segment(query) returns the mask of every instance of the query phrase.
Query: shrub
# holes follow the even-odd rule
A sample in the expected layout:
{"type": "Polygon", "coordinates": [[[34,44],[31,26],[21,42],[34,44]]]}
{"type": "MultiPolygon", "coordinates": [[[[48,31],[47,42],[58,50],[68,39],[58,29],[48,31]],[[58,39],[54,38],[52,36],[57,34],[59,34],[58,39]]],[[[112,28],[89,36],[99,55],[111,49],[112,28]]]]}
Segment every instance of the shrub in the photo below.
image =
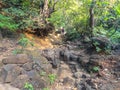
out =
{"type": "Polygon", "coordinates": [[[80,33],[74,28],[67,28],[66,32],[67,30],[66,36],[67,40],[70,40],[71,41],[76,39],[80,37],[80,33]]]}
{"type": "Polygon", "coordinates": [[[51,85],[52,84],[55,82],[56,76],[55,74],[49,74],[48,77],[51,85]]]}
{"type": "Polygon", "coordinates": [[[24,88],[27,90],[34,90],[34,89],[33,85],[29,83],[25,83],[24,88]]]}
{"type": "Polygon", "coordinates": [[[6,16],[5,16],[1,14],[0,14],[0,28],[7,29],[11,31],[14,31],[18,29],[18,24],[15,23],[12,17],[8,16],[10,17],[6,16]]]}

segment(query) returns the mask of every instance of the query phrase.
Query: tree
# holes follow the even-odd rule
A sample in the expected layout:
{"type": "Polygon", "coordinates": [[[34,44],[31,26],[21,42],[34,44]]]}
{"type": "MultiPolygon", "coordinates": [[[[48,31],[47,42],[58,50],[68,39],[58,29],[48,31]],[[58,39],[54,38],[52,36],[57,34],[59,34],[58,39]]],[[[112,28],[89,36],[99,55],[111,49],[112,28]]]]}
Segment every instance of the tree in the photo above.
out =
{"type": "Polygon", "coordinates": [[[94,28],[95,23],[94,20],[94,10],[96,2],[96,0],[92,0],[89,11],[89,17],[90,15],[89,22],[89,26],[91,30],[91,35],[94,28]]]}

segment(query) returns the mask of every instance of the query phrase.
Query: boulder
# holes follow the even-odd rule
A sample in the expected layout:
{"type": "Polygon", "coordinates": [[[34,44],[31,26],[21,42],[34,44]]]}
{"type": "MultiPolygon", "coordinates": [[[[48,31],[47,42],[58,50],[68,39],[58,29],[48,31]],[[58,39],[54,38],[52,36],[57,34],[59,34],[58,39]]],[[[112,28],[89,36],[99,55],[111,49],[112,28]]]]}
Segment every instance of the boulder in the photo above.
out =
{"type": "Polygon", "coordinates": [[[73,86],[75,82],[75,80],[73,78],[67,77],[63,79],[63,85],[69,85],[73,86]]]}
{"type": "Polygon", "coordinates": [[[25,83],[28,82],[29,82],[29,78],[28,75],[24,74],[25,75],[20,75],[10,84],[13,86],[17,88],[21,88],[20,89],[24,88],[25,83]]]}
{"type": "Polygon", "coordinates": [[[82,77],[82,72],[75,72],[73,76],[77,79],[78,79],[82,77]]]}
{"type": "Polygon", "coordinates": [[[56,60],[55,58],[52,62],[52,67],[54,68],[58,68],[59,67],[61,62],[60,61],[60,60],[56,58],[56,60]]]}
{"type": "Polygon", "coordinates": [[[44,49],[43,54],[48,60],[52,65],[53,68],[58,68],[60,65],[60,60],[59,55],[60,49],[56,49],[52,50],[45,50],[44,49]]]}
{"type": "Polygon", "coordinates": [[[89,61],[89,57],[85,56],[80,56],[78,60],[78,62],[82,65],[80,66],[84,66],[82,67],[86,66],[89,61]]]}
{"type": "Polygon", "coordinates": [[[38,76],[39,77],[35,77],[31,79],[33,81],[31,82],[33,86],[34,86],[36,90],[40,90],[47,87],[48,85],[48,83],[46,82],[49,82],[42,79],[38,76]]]}
{"type": "Polygon", "coordinates": [[[70,60],[73,61],[77,61],[79,58],[77,55],[73,54],[70,55],[70,60]]]}
{"type": "Polygon", "coordinates": [[[10,83],[18,77],[16,76],[18,76],[26,71],[22,70],[24,69],[14,64],[6,64],[8,65],[4,65],[1,70],[1,75],[0,75],[2,82],[9,83],[10,83]]]}
{"type": "Polygon", "coordinates": [[[3,82],[11,82],[12,81],[12,77],[11,74],[10,74],[13,68],[17,66],[14,64],[7,64],[9,65],[4,65],[1,70],[0,73],[0,81],[3,82]]]}
{"type": "Polygon", "coordinates": [[[20,89],[10,86],[12,85],[6,84],[1,84],[0,82],[0,90],[20,90],[20,89]]]}
{"type": "Polygon", "coordinates": [[[51,73],[52,71],[52,66],[46,58],[40,55],[40,56],[34,58],[33,61],[33,69],[35,69],[40,72],[42,70],[46,72],[47,73],[51,73]]]}
{"type": "Polygon", "coordinates": [[[23,65],[24,70],[29,71],[33,69],[33,63],[32,62],[28,62],[23,65]]]}
{"type": "Polygon", "coordinates": [[[68,62],[69,61],[71,56],[71,52],[69,51],[65,51],[64,54],[64,59],[63,57],[64,61],[68,62]]]}
{"type": "Polygon", "coordinates": [[[26,54],[19,54],[15,55],[11,55],[6,58],[2,60],[3,64],[24,64],[31,61],[26,54]]]}
{"type": "MultiPolygon", "coordinates": [[[[33,70],[26,72],[26,73],[30,79],[34,78],[35,77],[41,76],[39,75],[41,74],[36,72],[38,71],[33,70]]],[[[39,77],[39,78],[40,78],[41,77],[39,77]]]]}
{"type": "Polygon", "coordinates": [[[105,59],[105,57],[101,55],[91,55],[89,59],[89,64],[94,65],[92,66],[97,66],[101,65],[102,61],[106,60],[105,59]]]}

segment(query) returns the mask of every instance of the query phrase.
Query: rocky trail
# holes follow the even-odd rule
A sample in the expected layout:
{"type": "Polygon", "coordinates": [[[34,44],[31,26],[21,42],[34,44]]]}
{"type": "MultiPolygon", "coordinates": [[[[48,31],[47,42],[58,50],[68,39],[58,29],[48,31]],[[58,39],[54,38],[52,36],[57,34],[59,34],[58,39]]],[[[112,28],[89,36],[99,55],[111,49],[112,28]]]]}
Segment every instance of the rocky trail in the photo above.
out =
{"type": "Polygon", "coordinates": [[[29,46],[20,54],[14,54],[13,51],[21,47],[17,44],[17,40],[9,39],[6,38],[2,40],[0,47],[0,90],[28,90],[30,89],[25,89],[25,85],[26,83],[30,83],[34,86],[34,90],[120,90],[120,56],[118,53],[113,55],[114,54],[108,55],[92,53],[92,51],[88,51],[91,53],[87,53],[87,49],[89,45],[81,42],[82,41],[71,42],[67,42],[63,45],[61,41],[56,35],[55,37],[51,36],[48,37],[43,39],[39,39],[38,37],[31,36],[33,35],[26,34],[27,38],[33,42],[35,46],[29,46]]]}

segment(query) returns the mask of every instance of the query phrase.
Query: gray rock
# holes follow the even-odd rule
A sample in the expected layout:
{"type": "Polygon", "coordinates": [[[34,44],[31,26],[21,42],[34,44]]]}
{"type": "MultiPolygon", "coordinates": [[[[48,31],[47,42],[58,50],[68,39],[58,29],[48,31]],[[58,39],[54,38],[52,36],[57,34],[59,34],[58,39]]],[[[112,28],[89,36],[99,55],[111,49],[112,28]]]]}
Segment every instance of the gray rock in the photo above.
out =
{"type": "MultiPolygon", "coordinates": [[[[27,72],[26,73],[30,79],[34,78],[35,77],[41,76],[34,70],[32,70],[27,72]]],[[[39,77],[39,78],[40,78],[41,77],[39,77]]]]}
{"type": "Polygon", "coordinates": [[[24,64],[28,62],[32,62],[31,61],[26,54],[16,54],[18,55],[13,55],[9,56],[1,61],[4,63],[5,64],[24,64]]]}
{"type": "Polygon", "coordinates": [[[11,72],[13,68],[17,66],[18,65],[12,64],[7,64],[9,65],[4,65],[1,70],[0,75],[0,81],[3,82],[11,82],[12,80],[11,72]]]}
{"type": "Polygon", "coordinates": [[[12,85],[6,84],[1,84],[0,82],[0,90],[20,90],[20,89],[10,86],[12,85]]]}
{"type": "Polygon", "coordinates": [[[63,79],[63,84],[66,85],[74,85],[75,81],[75,80],[69,77],[67,77],[63,79]]]}
{"type": "Polygon", "coordinates": [[[28,76],[24,74],[25,75],[20,75],[10,84],[13,86],[17,88],[18,88],[22,89],[27,81],[28,83],[29,81],[29,77],[28,76]]]}
{"type": "Polygon", "coordinates": [[[40,72],[42,70],[46,72],[47,73],[51,73],[52,71],[52,66],[46,58],[42,56],[38,56],[40,57],[35,57],[33,61],[34,61],[33,64],[33,68],[40,72]]]}
{"type": "Polygon", "coordinates": [[[81,65],[82,66],[86,66],[86,65],[89,61],[89,57],[85,56],[80,56],[78,60],[78,61],[81,65]]]}
{"type": "Polygon", "coordinates": [[[59,55],[60,49],[55,49],[53,50],[44,50],[43,54],[48,60],[52,65],[53,68],[58,68],[60,65],[60,60],[59,55]]]}
{"type": "Polygon", "coordinates": [[[54,68],[58,68],[59,67],[61,62],[60,61],[59,59],[54,59],[52,62],[53,69],[54,68]]]}
{"type": "Polygon", "coordinates": [[[38,89],[39,90],[47,87],[48,86],[48,82],[47,84],[48,80],[47,82],[39,77],[35,77],[31,79],[33,81],[31,82],[32,84],[36,89],[37,90],[38,89]]]}
{"type": "Polygon", "coordinates": [[[9,72],[7,75],[6,79],[5,80],[6,83],[10,82],[9,83],[13,81],[13,80],[17,78],[17,76],[19,76],[21,74],[22,68],[21,68],[18,66],[15,67],[10,71],[9,72]]]}
{"type": "Polygon", "coordinates": [[[82,74],[81,72],[76,72],[76,74],[75,72],[73,76],[78,79],[81,78],[82,74]]]}
{"type": "Polygon", "coordinates": [[[29,71],[33,69],[33,63],[32,62],[28,62],[23,65],[24,70],[29,71]]]}
{"type": "MultiPolygon", "coordinates": [[[[111,83],[106,83],[106,84],[99,86],[99,90],[117,90],[117,89],[115,89],[115,85],[112,85],[111,83]]],[[[119,89],[118,89],[119,90],[119,89]]]]}
{"type": "Polygon", "coordinates": [[[64,54],[64,58],[63,58],[65,62],[66,60],[68,62],[70,60],[71,52],[69,51],[65,51],[64,54]]]}
{"type": "Polygon", "coordinates": [[[77,61],[79,59],[77,55],[71,54],[70,56],[70,60],[73,61],[77,61]]]}
{"type": "Polygon", "coordinates": [[[91,57],[90,55],[89,62],[90,64],[96,66],[100,65],[103,60],[104,62],[105,58],[104,56],[96,55],[92,55],[91,57]]]}

